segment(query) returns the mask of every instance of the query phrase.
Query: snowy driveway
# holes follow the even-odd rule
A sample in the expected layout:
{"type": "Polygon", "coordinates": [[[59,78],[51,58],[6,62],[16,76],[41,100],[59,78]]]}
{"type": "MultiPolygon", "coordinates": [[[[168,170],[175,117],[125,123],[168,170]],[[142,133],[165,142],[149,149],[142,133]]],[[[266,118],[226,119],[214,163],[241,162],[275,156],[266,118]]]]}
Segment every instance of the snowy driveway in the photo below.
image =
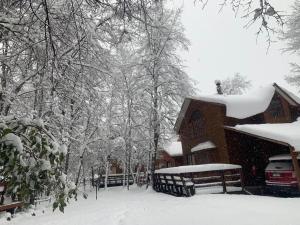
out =
{"type": "Polygon", "coordinates": [[[49,208],[44,214],[37,210],[37,216],[33,217],[28,214],[18,214],[10,223],[0,218],[0,224],[21,225],[186,225],[287,225],[300,225],[300,198],[289,199],[257,196],[212,194],[204,195],[196,195],[190,198],[180,198],[145,190],[138,188],[133,188],[129,192],[119,187],[117,187],[105,192],[101,191],[97,201],[95,198],[94,193],[90,193],[87,200],[81,199],[73,203],[66,208],[65,214],[58,212],[53,213],[49,208]]]}

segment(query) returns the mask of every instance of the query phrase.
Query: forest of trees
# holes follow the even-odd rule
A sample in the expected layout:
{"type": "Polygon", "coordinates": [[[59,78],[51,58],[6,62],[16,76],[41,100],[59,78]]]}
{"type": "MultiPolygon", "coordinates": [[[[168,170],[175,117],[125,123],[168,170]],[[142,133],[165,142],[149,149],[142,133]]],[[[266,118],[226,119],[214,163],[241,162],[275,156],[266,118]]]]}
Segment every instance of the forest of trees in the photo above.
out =
{"type": "Polygon", "coordinates": [[[178,49],[188,49],[189,42],[184,36],[180,18],[181,11],[167,9],[162,1],[107,1],[89,0],[71,1],[33,0],[2,0],[0,4],[0,77],[1,81],[0,92],[1,135],[0,160],[0,169],[9,186],[8,190],[29,200],[33,192],[56,191],[56,199],[54,208],[59,207],[62,211],[68,197],[73,196],[75,185],[67,181],[74,181],[76,185],[86,176],[90,176],[91,167],[98,168],[104,173],[109,173],[110,164],[115,161],[127,174],[142,166],[151,170],[159,147],[166,139],[170,138],[175,118],[184,96],[192,94],[193,88],[187,75],[183,70],[182,62],[177,53],[178,49]]]}
{"type": "MultiPolygon", "coordinates": [[[[115,1],[103,0],[0,0],[0,157],[0,176],[4,177],[10,193],[30,199],[33,193],[55,192],[56,200],[53,206],[63,210],[68,198],[76,195],[76,186],[85,177],[90,176],[91,167],[97,168],[103,173],[108,174],[110,165],[116,162],[128,175],[141,166],[153,173],[156,158],[159,147],[172,136],[172,128],[184,97],[194,94],[194,88],[183,68],[182,61],[178,54],[179,49],[188,50],[189,42],[185,37],[180,19],[181,11],[167,8],[164,0],[121,0],[115,1]]],[[[229,5],[248,7],[248,16],[252,15],[251,23],[260,19],[262,28],[269,33],[268,17],[282,24],[281,17],[267,1],[260,0],[257,7],[242,1],[230,0],[229,5]]],[[[296,26],[291,22],[289,33],[286,38],[290,41],[289,50],[299,51],[299,37],[296,26]]],[[[299,1],[295,6],[294,20],[298,21],[299,1]]],[[[292,82],[299,75],[287,78],[292,82]]],[[[299,67],[295,65],[295,72],[299,71],[299,67]]],[[[204,5],[208,2],[202,1],[204,5]]]]}

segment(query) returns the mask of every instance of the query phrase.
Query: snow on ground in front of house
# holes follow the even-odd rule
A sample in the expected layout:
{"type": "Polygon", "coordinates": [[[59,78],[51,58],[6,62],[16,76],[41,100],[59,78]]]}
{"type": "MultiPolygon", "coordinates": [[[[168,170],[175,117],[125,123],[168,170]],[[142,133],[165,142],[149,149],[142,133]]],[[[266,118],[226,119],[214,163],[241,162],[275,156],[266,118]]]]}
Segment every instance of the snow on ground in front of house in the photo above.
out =
{"type": "Polygon", "coordinates": [[[255,225],[300,225],[300,198],[282,198],[242,195],[218,194],[199,194],[189,198],[183,197],[176,197],[156,192],[142,188],[134,187],[129,191],[121,187],[116,187],[99,193],[98,200],[95,200],[95,196],[94,192],[87,192],[90,194],[86,200],[81,198],[67,207],[64,214],[57,211],[53,213],[49,207],[44,214],[38,209],[35,218],[28,213],[23,215],[19,213],[11,221],[7,221],[3,218],[0,219],[0,224],[7,225],[75,225],[181,225],[255,225]]]}

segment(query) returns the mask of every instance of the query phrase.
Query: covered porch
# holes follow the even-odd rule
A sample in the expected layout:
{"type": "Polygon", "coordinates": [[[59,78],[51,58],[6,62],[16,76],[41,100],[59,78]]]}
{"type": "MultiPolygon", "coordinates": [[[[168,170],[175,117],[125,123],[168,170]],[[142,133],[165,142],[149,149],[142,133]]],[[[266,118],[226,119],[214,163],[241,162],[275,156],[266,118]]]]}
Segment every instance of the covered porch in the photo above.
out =
{"type": "Polygon", "coordinates": [[[293,122],[295,123],[271,124],[247,125],[238,125],[234,127],[225,127],[225,132],[230,163],[242,165],[245,185],[256,186],[265,184],[265,169],[268,163],[268,159],[273,156],[281,154],[290,154],[292,159],[293,166],[300,188],[300,173],[299,164],[297,158],[300,148],[300,121],[293,122]]]}

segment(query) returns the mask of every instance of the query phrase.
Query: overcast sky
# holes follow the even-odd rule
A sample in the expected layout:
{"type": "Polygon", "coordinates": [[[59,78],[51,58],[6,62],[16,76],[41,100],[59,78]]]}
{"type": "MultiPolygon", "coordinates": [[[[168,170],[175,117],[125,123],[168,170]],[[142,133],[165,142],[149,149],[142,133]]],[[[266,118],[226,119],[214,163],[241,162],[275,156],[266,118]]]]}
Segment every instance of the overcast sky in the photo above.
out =
{"type": "MultiPolygon", "coordinates": [[[[192,78],[198,82],[197,86],[200,90],[202,94],[210,94],[215,92],[215,87],[214,80],[219,79],[223,79],[229,76],[233,76],[237,72],[245,76],[253,82],[253,86],[258,86],[270,83],[275,82],[288,88],[288,86],[283,77],[289,73],[289,63],[298,60],[298,57],[286,53],[282,53],[282,50],[285,46],[282,40],[272,44],[267,54],[267,44],[263,35],[256,43],[256,34],[258,28],[255,24],[250,29],[245,29],[244,26],[248,20],[241,19],[242,13],[236,19],[229,6],[220,13],[218,4],[221,0],[210,0],[204,11],[199,3],[194,4],[194,0],[176,0],[173,4],[177,6],[182,5],[183,9],[182,22],[185,28],[185,33],[191,44],[189,52],[180,52],[182,57],[185,61],[186,71],[192,78]]],[[[293,0],[272,0],[273,4],[279,9],[285,11],[284,14],[290,13],[290,6],[293,0]]]]}

